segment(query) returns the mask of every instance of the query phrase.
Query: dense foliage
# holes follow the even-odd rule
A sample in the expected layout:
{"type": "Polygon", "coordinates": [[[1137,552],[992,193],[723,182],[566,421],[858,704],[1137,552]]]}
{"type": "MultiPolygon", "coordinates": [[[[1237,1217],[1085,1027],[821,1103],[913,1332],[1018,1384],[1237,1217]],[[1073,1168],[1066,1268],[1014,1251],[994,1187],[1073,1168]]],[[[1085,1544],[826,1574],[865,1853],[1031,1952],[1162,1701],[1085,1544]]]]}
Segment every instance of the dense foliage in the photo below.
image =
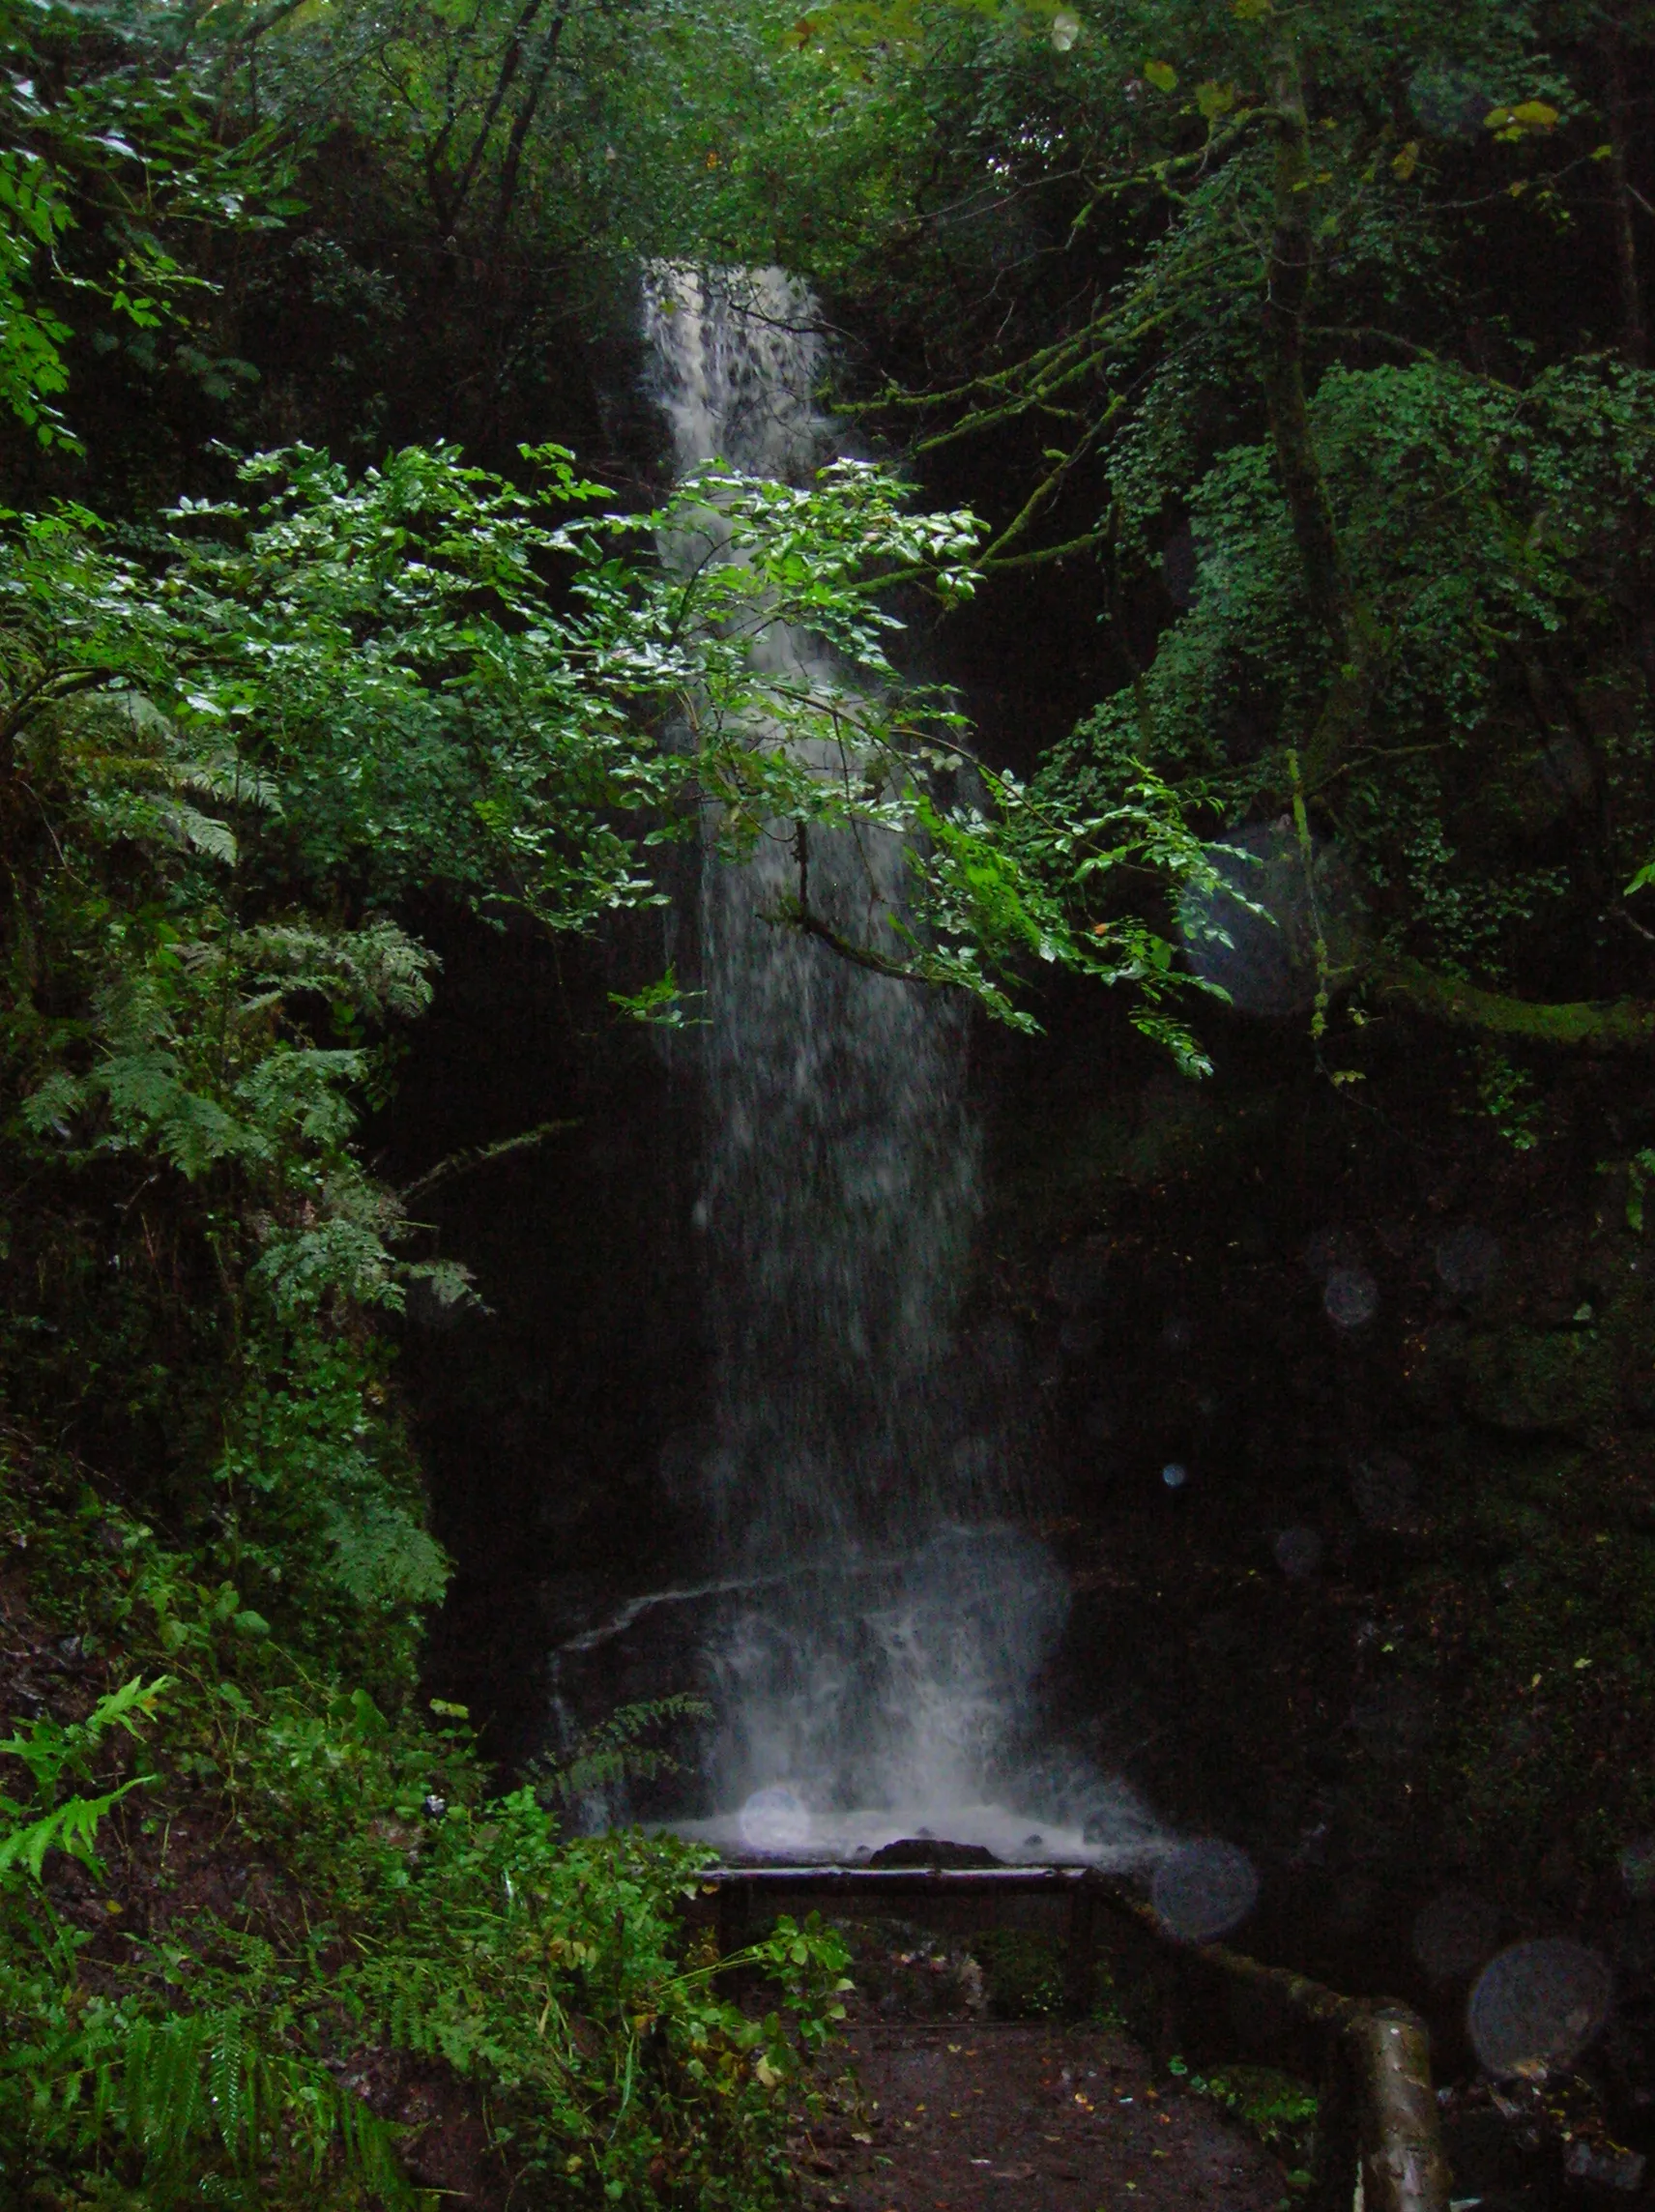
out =
{"type": "MultiPolygon", "coordinates": [[[[15,2175],[91,2170],[172,2202],[205,2168],[254,2173],[275,2156],[310,2191],[323,2169],[402,2196],[392,2142],[322,2066],[361,2043],[440,2060],[488,2090],[490,2152],[524,2191],[752,2204],[771,2194],[788,2042],[711,1992],[717,1961],[685,1964],[676,1907],[696,1859],[664,1844],[565,1847],[531,1790],[478,1811],[479,1770],[421,1732],[409,1711],[421,1614],[446,1579],[388,1386],[388,1349],[372,1324],[417,1283],[440,1301],[469,1295],[463,1268],[408,1256],[406,1208],[352,1153],[354,1111],[385,1079],[384,1031],[424,1009],[433,963],[391,911],[417,888],[566,930],[656,895],[641,866],[648,845],[696,826],[685,786],[720,796],[726,837],[739,850],[780,804],[838,817],[842,799],[756,743],[758,723],[835,726],[851,697],[774,682],[747,648],[776,612],[807,618],[859,662],[878,667],[881,617],[862,608],[862,570],[948,557],[970,539],[957,518],[908,521],[883,480],[846,469],[812,495],[727,484],[719,535],[742,558],[685,575],[628,564],[633,522],[560,522],[446,451],[411,450],[356,482],[307,450],[247,464],[261,508],[188,503],[124,555],[82,509],[17,521],[4,557],[10,916],[7,1396],[18,1449],[88,1456],[127,1506],[165,1516],[179,1549],[156,1553],[148,1523],[84,1506],[115,1564],[77,1579],[60,1556],[77,1518],[57,1492],[37,1523],[27,1481],[9,1496],[16,1547],[31,1555],[27,1604],[109,1670],[159,1660],[69,1725],[44,1715],[4,1746],[36,1785],[5,1805],[11,2064],[3,2156],[15,2175]],[[131,1790],[161,1790],[165,1826],[207,1788],[308,1923],[297,1951],[276,1902],[78,1973],[79,1930],[42,1884],[60,1853],[99,1875],[98,1827],[131,1790]],[[64,1796],[139,1720],[160,1729],[159,1773],[64,1796]],[[433,1763],[451,1772],[429,1848],[413,1828],[433,1763]],[[532,2032],[521,2009],[529,1963],[550,1978],[532,2032]]],[[[804,1997],[833,1970],[833,1947],[800,1936],[763,1955],[804,1997]]],[[[564,503],[594,499],[557,450],[538,456],[564,503]]],[[[708,511],[696,502],[643,526],[679,538],[708,511]]],[[[129,1836],[121,1888],[149,1853],[129,1836]]]]}
{"type": "MultiPolygon", "coordinates": [[[[1473,1101],[1516,1147],[1533,1145],[1558,1048],[1641,1049],[1655,1033],[1642,895],[1655,878],[1655,403],[1642,279],[1652,179],[1638,128],[1655,24],[1644,0],[980,3],[534,0],[303,7],[0,0],[0,1265],[7,1606],[70,1656],[64,1694],[0,1740],[0,2176],[52,2206],[259,2200],[402,2200],[406,2114],[454,2085],[520,2201],[761,2205],[782,2191],[781,2118],[798,2043],[826,2031],[837,1954],[794,1932],[756,1956],[794,2009],[761,2023],[725,1998],[682,1932],[694,1854],[634,1838],[569,1844],[532,1790],[505,1795],[415,1695],[421,1627],[447,1578],[396,1398],[386,1317],[474,1294],[356,1142],[441,978],[415,914],[460,909],[500,929],[589,934],[662,897],[662,862],[687,838],[735,858],[785,822],[799,874],[772,921],[1020,1024],[1057,971],[1122,986],[1134,1021],[1197,1074],[1209,1065],[1211,1003],[1262,941],[1336,1084],[1365,1080],[1363,1032],[1382,1000],[1478,1039],[1473,1101]],[[841,333],[835,399],[924,482],[847,460],[799,487],[714,471],[665,504],[632,331],[640,261],[782,262],[818,285],[841,333]],[[986,759],[951,698],[899,681],[895,607],[992,621],[1031,576],[1079,599],[1108,669],[1088,713],[1040,758],[986,759]],[[810,905],[809,835],[848,825],[908,840],[907,903],[858,925],[810,905]],[[784,621],[833,647],[806,669],[756,648],[784,621]],[[231,1837],[247,1896],[209,1883],[210,1832],[231,1837]]],[[[694,1018],[669,975],[615,1014],[694,1018]]]]}
{"type": "Polygon", "coordinates": [[[0,1924],[7,1947],[6,2051],[0,2061],[0,2174],[17,2200],[36,2204],[133,2203],[282,2201],[416,2200],[395,2151],[399,2133],[363,2102],[364,2090],[408,2089],[407,2067],[438,2063],[487,2093],[498,2170],[528,2199],[764,2203],[781,2185],[780,2134],[798,2052],[829,2027],[843,1953],[833,1939],[788,1926],[747,1956],[686,1955],[682,1901],[696,1892],[694,1848],[634,1837],[567,1845],[531,1788],[486,1803],[464,1727],[392,1711],[306,1665],[228,1583],[202,1584],[199,1557],[162,1549],[149,1529],[50,1468],[10,1452],[5,1472],[10,1544],[27,1555],[35,1617],[94,1665],[107,1653],[149,1668],[68,1726],[43,1714],[4,1743],[28,1776],[23,1798],[0,1800],[0,1924]],[[749,2017],[713,1985],[745,1965],[776,1981],[791,2012],[749,2017]],[[88,1797],[117,1730],[144,1770],[88,1797]],[[44,1883],[54,1852],[68,1853],[85,1877],[44,1883]]]}
{"type": "MultiPolygon", "coordinates": [[[[908,388],[870,389],[877,415],[979,474],[1001,507],[982,567],[1086,563],[1118,656],[1119,687],[1052,758],[1039,788],[1051,804],[1107,799],[1146,766],[1168,779],[1208,835],[1299,805],[1356,867],[1369,921],[1354,966],[1437,1015],[1447,1003],[1419,966],[1531,998],[1594,999],[1640,987],[1642,958],[1624,900],[1648,854],[1649,458],[1652,403],[1636,230],[1644,218],[1631,81],[1653,34],[1641,10],[1274,8],[1247,3],[1230,10],[1118,7],[1033,15],[917,10],[870,72],[867,13],[823,11],[816,52],[831,72],[835,28],[874,85],[835,106],[822,163],[857,210],[823,256],[908,388]]],[[[1523,1019],[1491,1004],[1478,1010],[1495,1030],[1523,1019]]]]}

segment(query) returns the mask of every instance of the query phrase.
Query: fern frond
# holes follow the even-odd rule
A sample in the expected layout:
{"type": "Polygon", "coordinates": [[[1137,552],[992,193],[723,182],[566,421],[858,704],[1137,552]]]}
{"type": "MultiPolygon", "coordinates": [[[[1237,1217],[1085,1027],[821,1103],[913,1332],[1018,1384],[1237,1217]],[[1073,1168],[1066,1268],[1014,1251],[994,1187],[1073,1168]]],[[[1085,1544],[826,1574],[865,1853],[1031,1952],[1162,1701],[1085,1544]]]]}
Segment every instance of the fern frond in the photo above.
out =
{"type": "Polygon", "coordinates": [[[184,2015],[161,2021],[134,2022],[127,2042],[124,2101],[129,2133],[144,2153],[149,2167],[163,2174],[177,2173],[188,2158],[203,2113],[202,2066],[214,2023],[207,2016],[184,2015]]]}
{"type": "Polygon", "coordinates": [[[208,2085],[212,2115],[225,2148],[233,2159],[243,2159],[256,2136],[256,2073],[240,2020],[231,2015],[208,2052],[208,2085]]]}
{"type": "Polygon", "coordinates": [[[313,2180],[336,2155],[347,2176],[397,2212],[421,2201],[396,2157],[397,2131],[338,2083],[323,2064],[289,2051],[262,2049],[256,2024],[239,2010],[134,2022],[126,2035],[125,2065],[117,2087],[113,2066],[102,2067],[99,2091],[104,2110],[121,2110],[130,2142],[142,2152],[148,2176],[164,2189],[188,2178],[201,2195],[213,2195],[200,2168],[216,2140],[236,2175],[253,2177],[283,2148],[304,2158],[313,2180]]]}
{"type": "Polygon", "coordinates": [[[155,1778],[149,1776],[134,1778],[113,1791],[97,1798],[72,1797],[36,1821],[0,1836],[0,1876],[21,1865],[35,1882],[42,1881],[44,1859],[52,1849],[61,1849],[95,1872],[100,1870],[94,1843],[98,1827],[112,1806],[136,1787],[155,1778]]]}
{"type": "Polygon", "coordinates": [[[449,1577],[448,1558],[434,1539],[398,1506],[375,1499],[353,1499],[331,1513],[328,1531],[334,1551],[334,1571],[344,1589],[362,1606],[421,1605],[441,1597],[449,1577]]]}
{"type": "Polygon", "coordinates": [[[621,1780],[645,1779],[678,1771],[679,1761],[667,1751],[639,1743],[641,1736],[668,1725],[708,1718],[711,1710],[705,1701],[689,1693],[677,1693],[661,1699],[620,1706],[603,1721],[585,1732],[568,1753],[560,1757],[545,1755],[534,1763],[543,1775],[541,1787],[563,1801],[621,1780]]]}
{"type": "Polygon", "coordinates": [[[131,1678],[119,1689],[102,1698],[83,1722],[76,1725],[78,1732],[94,1743],[109,1726],[118,1726],[135,1737],[137,1733],[136,1719],[154,1719],[160,1702],[173,1685],[173,1676],[161,1675],[147,1684],[140,1675],[131,1678]]]}

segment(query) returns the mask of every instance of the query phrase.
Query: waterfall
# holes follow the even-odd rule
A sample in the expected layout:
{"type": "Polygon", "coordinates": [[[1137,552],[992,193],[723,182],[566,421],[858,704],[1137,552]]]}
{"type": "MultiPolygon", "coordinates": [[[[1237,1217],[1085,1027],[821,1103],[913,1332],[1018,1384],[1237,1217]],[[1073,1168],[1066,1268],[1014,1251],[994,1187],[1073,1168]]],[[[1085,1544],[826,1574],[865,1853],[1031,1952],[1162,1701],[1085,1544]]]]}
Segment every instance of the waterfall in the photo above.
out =
{"type": "MultiPolygon", "coordinates": [[[[742,865],[704,854],[701,899],[705,1128],[696,1225],[703,1242],[715,1440],[697,1473],[711,1588],[724,1594],[701,1644],[719,1721],[708,1783],[719,1815],[703,1831],[757,1848],[841,1852],[917,1829],[1022,1851],[1031,1819],[1003,1802],[1038,1675],[1064,1618],[1064,1586],[1044,1546],[1018,1527],[1019,1484],[1004,1414],[956,1339],[957,1305],[979,1207],[979,1135],[965,1095],[966,1012],[948,997],[850,965],[818,940],[768,918],[794,882],[793,854],[780,827],[742,865]]],[[[812,296],[781,272],[659,269],[646,286],[647,330],[681,481],[712,458],[751,477],[805,482],[829,451],[814,398],[823,361],[812,296]]],[[[900,906],[905,857],[892,833],[812,832],[812,903],[863,935],[900,906]]],[[[828,675],[815,641],[776,625],[761,647],[773,665],[828,675]]]]}

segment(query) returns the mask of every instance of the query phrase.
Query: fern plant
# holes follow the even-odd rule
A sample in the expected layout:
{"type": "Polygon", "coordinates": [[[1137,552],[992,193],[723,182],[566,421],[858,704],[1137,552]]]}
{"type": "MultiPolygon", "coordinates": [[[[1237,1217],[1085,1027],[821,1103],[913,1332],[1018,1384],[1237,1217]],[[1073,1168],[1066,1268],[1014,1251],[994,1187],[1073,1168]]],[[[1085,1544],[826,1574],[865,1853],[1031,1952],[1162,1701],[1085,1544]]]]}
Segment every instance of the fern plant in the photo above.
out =
{"type": "Polygon", "coordinates": [[[710,1718],[712,1708],[693,1694],[679,1693],[657,1700],[624,1704],[583,1732],[571,1748],[562,1753],[541,1753],[529,1762],[529,1770],[538,1777],[542,1797],[565,1805],[629,1780],[646,1780],[679,1771],[680,1762],[667,1749],[641,1740],[660,1728],[710,1718]]]}
{"type": "Polygon", "coordinates": [[[164,1675],[148,1684],[135,1675],[118,1690],[101,1698],[83,1721],[65,1725],[47,1713],[36,1717],[25,1730],[0,1740],[0,1759],[15,1760],[27,1768],[32,1782],[33,1806],[0,1791],[0,1879],[20,1868],[35,1883],[41,1881],[47,1853],[58,1848],[95,1872],[99,1867],[94,1846],[98,1828],[112,1807],[154,1776],[135,1777],[97,1796],[73,1795],[60,1802],[60,1786],[66,1774],[87,1777],[95,1754],[112,1727],[137,1737],[140,1721],[153,1719],[172,1680],[164,1675]]]}
{"type": "Polygon", "coordinates": [[[330,2160],[336,2160],[345,2177],[373,2193],[392,2212],[424,2198],[408,2181],[396,2154],[396,2133],[337,2081],[321,2062],[271,2046],[245,2013],[234,2010],[134,2022],[118,2063],[101,2067],[93,2086],[94,2103],[111,2112],[141,2158],[146,2187],[161,2204],[207,2195],[208,2168],[218,2167],[219,2180],[244,2182],[243,2201],[258,2203],[258,2178],[275,2155],[300,2164],[315,2183],[330,2160]]]}
{"type": "Polygon", "coordinates": [[[202,2203],[267,2205],[273,2171],[303,2192],[364,2191],[391,2212],[424,2204],[426,2195],[410,2184],[398,2155],[398,2131],[377,2116],[318,2059],[275,2039],[243,2008],[231,2006],[156,2016],[95,2000],[75,2012],[50,2012],[27,2043],[13,2043],[0,2056],[0,2186],[13,2167],[8,2121],[21,2110],[28,2113],[27,2144],[21,2152],[41,2183],[52,2172],[123,2176],[148,2212],[202,2203]]]}

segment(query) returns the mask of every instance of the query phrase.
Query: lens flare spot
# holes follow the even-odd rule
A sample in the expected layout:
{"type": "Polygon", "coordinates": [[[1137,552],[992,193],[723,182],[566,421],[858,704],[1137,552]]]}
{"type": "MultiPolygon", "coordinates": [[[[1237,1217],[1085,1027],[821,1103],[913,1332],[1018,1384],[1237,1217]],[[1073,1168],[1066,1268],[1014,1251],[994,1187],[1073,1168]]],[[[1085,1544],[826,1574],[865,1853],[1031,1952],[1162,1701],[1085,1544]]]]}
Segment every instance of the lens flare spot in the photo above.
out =
{"type": "Polygon", "coordinates": [[[1564,1938],[1538,1938],[1511,1945],[1489,1963],[1474,1985],[1467,2005],[1467,2029],[1479,2058],[1489,2073],[1497,2077],[1537,2074],[1571,2064],[1605,2024],[1611,2008],[1613,1982],[1610,1965],[1598,1953],[1564,1938]]]}
{"type": "Polygon", "coordinates": [[[1361,1328],[1373,1320],[1379,1309],[1379,1294],[1374,1277],[1361,1267],[1339,1267],[1327,1275],[1323,1297],[1324,1310],[1335,1326],[1346,1331],[1361,1328]]]}
{"type": "Polygon", "coordinates": [[[1260,1885],[1258,1873],[1246,1851],[1221,1839],[1204,1839],[1185,1846],[1158,1866],[1151,1886],[1151,1906],[1162,1924],[1172,1935],[1190,1942],[1209,1942],[1240,1926],[1257,1905],[1260,1885]]]}
{"type": "Polygon", "coordinates": [[[809,1841],[812,1830],[811,1815],[794,1791],[784,1785],[771,1785],[754,1791],[741,1806],[738,1823],[743,1840],[754,1850],[786,1850],[798,1848],[809,1841]]]}

